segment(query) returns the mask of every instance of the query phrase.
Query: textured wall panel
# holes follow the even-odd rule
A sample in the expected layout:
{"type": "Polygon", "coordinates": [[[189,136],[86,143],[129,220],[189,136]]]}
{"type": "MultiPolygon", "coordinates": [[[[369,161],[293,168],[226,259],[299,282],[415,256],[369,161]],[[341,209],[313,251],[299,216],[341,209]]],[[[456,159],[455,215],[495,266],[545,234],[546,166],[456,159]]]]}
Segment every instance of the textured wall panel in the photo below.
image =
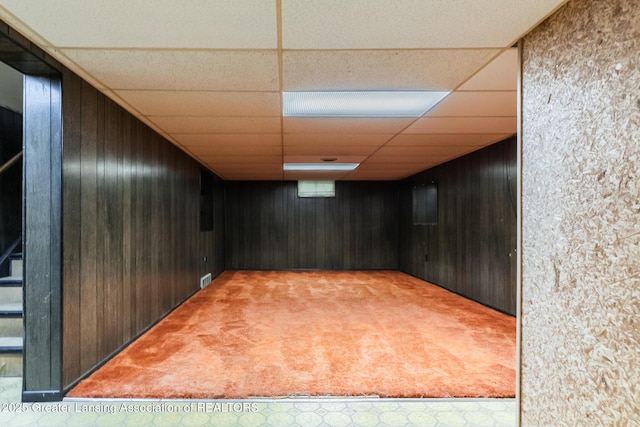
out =
{"type": "Polygon", "coordinates": [[[636,0],[580,1],[571,2],[524,39],[523,51],[523,241],[521,419],[523,426],[635,426],[640,418],[640,377],[637,372],[640,349],[640,95],[640,9],[636,0]]]}

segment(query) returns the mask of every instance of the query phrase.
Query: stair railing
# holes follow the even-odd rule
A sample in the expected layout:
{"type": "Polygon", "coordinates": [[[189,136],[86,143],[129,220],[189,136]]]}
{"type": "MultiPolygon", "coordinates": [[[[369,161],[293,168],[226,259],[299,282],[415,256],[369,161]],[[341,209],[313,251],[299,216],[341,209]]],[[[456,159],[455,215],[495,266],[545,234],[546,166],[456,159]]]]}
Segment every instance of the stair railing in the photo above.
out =
{"type": "Polygon", "coordinates": [[[8,261],[11,255],[22,242],[22,237],[18,237],[17,239],[13,241],[11,245],[0,255],[0,277],[8,273],[8,261]]]}
{"type": "Polygon", "coordinates": [[[20,152],[10,159],[3,165],[0,168],[0,175],[7,170],[22,157],[23,153],[21,150],[20,152]]]}
{"type": "MultiPolygon", "coordinates": [[[[5,268],[6,270],[6,265],[8,265],[8,259],[11,254],[15,249],[17,245],[21,243],[21,237],[20,237],[14,241],[4,253],[0,254],[0,273],[4,273],[5,268]]],[[[0,175],[6,171],[17,162],[23,156],[23,151],[20,151],[14,156],[6,162],[0,167],[0,175]]]]}

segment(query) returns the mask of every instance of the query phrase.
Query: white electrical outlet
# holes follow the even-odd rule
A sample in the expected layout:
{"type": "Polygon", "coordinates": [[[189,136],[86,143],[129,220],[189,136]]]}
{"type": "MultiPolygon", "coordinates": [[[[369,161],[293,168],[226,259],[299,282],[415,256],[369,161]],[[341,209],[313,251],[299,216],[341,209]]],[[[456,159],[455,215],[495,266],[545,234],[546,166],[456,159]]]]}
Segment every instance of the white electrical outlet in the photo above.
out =
{"type": "Polygon", "coordinates": [[[211,272],[200,278],[200,288],[202,289],[204,288],[211,283],[212,279],[211,272]]]}

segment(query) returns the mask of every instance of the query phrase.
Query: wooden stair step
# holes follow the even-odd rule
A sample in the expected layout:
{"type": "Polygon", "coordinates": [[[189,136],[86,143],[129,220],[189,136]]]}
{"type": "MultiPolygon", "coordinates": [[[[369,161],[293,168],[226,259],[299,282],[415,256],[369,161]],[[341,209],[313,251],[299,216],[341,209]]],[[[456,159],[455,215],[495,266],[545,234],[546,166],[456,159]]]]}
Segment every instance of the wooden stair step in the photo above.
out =
{"type": "Polygon", "coordinates": [[[19,318],[23,316],[22,310],[23,308],[21,303],[2,303],[0,306],[0,317],[9,318],[19,318]]]}
{"type": "Polygon", "coordinates": [[[14,287],[12,286],[18,287],[23,285],[23,281],[22,277],[12,276],[8,276],[0,278],[0,287],[14,287]]]}
{"type": "Polygon", "coordinates": [[[23,349],[23,337],[0,337],[0,354],[17,353],[22,353],[23,349]]]}

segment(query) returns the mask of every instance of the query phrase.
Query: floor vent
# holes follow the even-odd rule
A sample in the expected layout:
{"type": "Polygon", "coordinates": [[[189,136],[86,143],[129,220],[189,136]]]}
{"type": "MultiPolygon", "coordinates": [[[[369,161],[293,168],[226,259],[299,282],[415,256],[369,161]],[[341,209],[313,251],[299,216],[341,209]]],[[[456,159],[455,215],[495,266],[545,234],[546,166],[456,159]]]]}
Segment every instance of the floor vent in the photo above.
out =
{"type": "Polygon", "coordinates": [[[212,279],[211,272],[200,278],[200,288],[202,289],[204,288],[211,283],[212,279]]]}

